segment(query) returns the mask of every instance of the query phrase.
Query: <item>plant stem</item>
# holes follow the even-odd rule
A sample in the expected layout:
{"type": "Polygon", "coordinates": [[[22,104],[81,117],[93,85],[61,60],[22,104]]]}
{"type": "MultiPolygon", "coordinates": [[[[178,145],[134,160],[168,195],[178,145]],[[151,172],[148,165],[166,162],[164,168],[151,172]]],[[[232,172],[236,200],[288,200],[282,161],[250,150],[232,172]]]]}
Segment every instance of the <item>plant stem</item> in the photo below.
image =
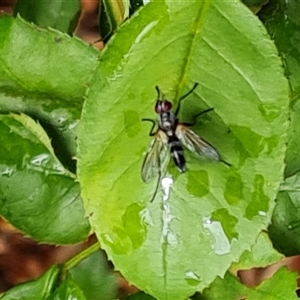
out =
{"type": "Polygon", "coordinates": [[[70,259],[65,263],[63,269],[63,273],[67,272],[68,271],[75,266],[81,261],[83,260],[90,255],[100,249],[100,245],[99,242],[97,242],[95,243],[81,252],[70,259]]]}

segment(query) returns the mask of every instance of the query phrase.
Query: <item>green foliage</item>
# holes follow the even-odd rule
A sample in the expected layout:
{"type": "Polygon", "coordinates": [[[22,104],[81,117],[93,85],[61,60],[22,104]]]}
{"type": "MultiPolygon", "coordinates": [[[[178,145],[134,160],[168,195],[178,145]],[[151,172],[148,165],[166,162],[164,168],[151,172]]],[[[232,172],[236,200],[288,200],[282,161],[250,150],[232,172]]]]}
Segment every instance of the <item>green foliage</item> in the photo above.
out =
{"type": "Polygon", "coordinates": [[[80,116],[84,95],[86,88],[97,62],[97,51],[76,39],[72,39],[68,36],[58,31],[52,30],[44,30],[25,22],[19,18],[12,18],[3,16],[0,20],[0,88],[0,107],[2,113],[13,112],[17,113],[22,112],[37,118],[46,128],[54,138],[53,143],[57,150],[57,155],[67,167],[75,171],[75,163],[70,158],[76,154],[76,145],[75,141],[76,129],[80,116]]]}
{"type": "Polygon", "coordinates": [[[57,244],[66,244],[79,242],[86,238],[89,231],[89,225],[84,216],[84,211],[80,195],[80,189],[78,183],[74,182],[74,176],[64,168],[55,156],[48,137],[41,127],[26,115],[0,115],[0,133],[3,143],[0,149],[0,172],[1,176],[0,185],[0,211],[3,216],[18,228],[39,241],[57,244]],[[50,224],[44,221],[51,220],[50,224]]]}
{"type": "Polygon", "coordinates": [[[83,300],[87,300],[81,290],[71,278],[67,278],[50,296],[47,300],[62,300],[66,299],[83,300]]]}
{"type": "MultiPolygon", "coordinates": [[[[19,0],[15,7],[16,18],[0,16],[0,134],[3,142],[0,151],[0,214],[25,234],[45,243],[70,244],[84,241],[90,231],[89,221],[107,255],[128,281],[148,294],[138,293],[125,299],[185,299],[200,291],[193,299],[295,299],[296,275],[282,269],[255,289],[248,289],[229,273],[227,269],[244,269],[266,266],[282,259],[282,255],[274,250],[266,233],[262,233],[270,224],[269,235],[275,247],[286,255],[299,254],[299,161],[300,78],[298,1],[271,0],[267,5],[265,0],[245,1],[259,16],[266,27],[240,1],[152,1],[131,17],[132,13],[147,1],[103,1],[99,30],[105,40],[111,39],[100,56],[94,48],[70,36],[77,21],[79,1],[43,1],[19,0]],[[152,139],[148,135],[151,126],[141,118],[155,118],[156,84],[176,108],[179,98],[196,83],[200,85],[183,101],[179,117],[180,121],[196,124],[191,128],[215,148],[229,165],[219,162],[212,162],[196,156],[186,149],[187,173],[179,174],[172,161],[166,169],[173,181],[167,196],[160,185],[154,201],[150,203],[159,178],[147,183],[143,182],[140,174],[144,156],[152,139]],[[208,108],[215,109],[196,119],[197,114],[208,108]],[[78,170],[74,159],[75,155],[78,159],[78,170]],[[266,29],[275,42],[271,41],[266,29]]],[[[116,299],[116,278],[107,268],[104,257],[95,246],[84,251],[61,267],[53,267],[38,279],[15,287],[3,295],[1,299],[116,299]]]]}
{"type": "Polygon", "coordinates": [[[300,168],[300,157],[299,153],[300,145],[300,141],[299,137],[300,131],[300,101],[300,41],[299,37],[300,29],[299,13],[300,7],[300,2],[295,0],[287,3],[282,0],[273,1],[261,11],[260,16],[263,19],[270,34],[274,39],[277,47],[284,63],[286,76],[289,80],[291,93],[291,103],[290,116],[291,122],[288,134],[288,146],[286,154],[286,158],[285,181],[282,186],[277,198],[277,205],[272,218],[272,224],[269,229],[270,236],[274,244],[278,250],[287,255],[294,255],[299,254],[300,246],[298,242],[300,233],[299,204],[300,168]]]}
{"type": "Polygon", "coordinates": [[[130,23],[126,23],[100,58],[100,63],[89,89],[83,112],[79,135],[79,172],[85,204],[92,225],[103,247],[109,256],[130,282],[159,299],[182,299],[208,286],[218,276],[222,276],[233,262],[237,260],[245,250],[253,245],[260,231],[268,225],[274,205],[274,199],[282,177],[288,106],[288,87],[274,46],[252,13],[239,3],[199,2],[175,4],[167,1],[148,4],[130,23]],[[156,179],[148,185],[141,181],[140,174],[143,156],[149,144],[148,125],[141,122],[142,117],[154,117],[153,110],[156,94],[153,86],[158,85],[168,98],[176,103],[177,99],[189,90],[196,81],[201,84],[183,104],[183,111],[179,119],[190,122],[197,113],[212,106],[215,111],[201,119],[194,128],[220,152],[224,160],[233,165],[229,168],[226,164],[209,162],[186,153],[188,160],[188,172],[175,177],[169,199],[163,203],[161,190],[153,203],[149,202],[157,184],[156,179]],[[129,31],[135,42],[128,47],[124,42],[129,31]],[[160,22],[148,20],[154,18],[160,16],[160,22]],[[222,40],[217,32],[222,28],[222,40]]]}
{"type": "Polygon", "coordinates": [[[97,251],[86,258],[73,268],[70,271],[71,274],[74,281],[80,288],[83,292],[87,300],[92,300],[97,299],[101,294],[101,299],[106,300],[112,300],[116,299],[116,293],[117,283],[116,276],[112,272],[108,270],[107,262],[103,251],[97,251]]]}
{"type": "Polygon", "coordinates": [[[32,22],[41,27],[45,28],[50,27],[61,31],[66,32],[71,34],[74,30],[80,13],[80,0],[63,0],[65,1],[58,0],[46,1],[24,0],[17,0],[16,4],[14,8],[14,15],[20,14],[23,18],[30,22],[32,22]]]}
{"type": "Polygon", "coordinates": [[[285,299],[293,300],[297,300],[298,298],[295,292],[297,288],[296,279],[298,274],[289,272],[285,268],[281,268],[269,279],[260,284],[258,287],[252,289],[248,288],[240,283],[234,276],[229,273],[226,274],[223,280],[219,278],[215,281],[211,287],[204,291],[204,294],[193,299],[198,300],[212,300],[219,299],[226,300],[239,299],[256,300],[260,299],[269,300],[287,300],[285,299]]]}
{"type": "Polygon", "coordinates": [[[240,258],[238,263],[234,263],[231,268],[235,270],[245,270],[253,268],[259,268],[266,267],[275,263],[283,259],[285,257],[276,251],[273,247],[271,242],[269,239],[267,233],[261,232],[257,239],[256,243],[252,246],[251,250],[246,250],[240,258]]]}
{"type": "Polygon", "coordinates": [[[46,300],[51,294],[53,292],[58,281],[59,271],[61,270],[56,266],[52,266],[47,272],[37,279],[26,283],[20,284],[14,287],[7,292],[3,296],[2,294],[1,300],[13,300],[17,299],[28,300],[37,299],[46,300]]]}

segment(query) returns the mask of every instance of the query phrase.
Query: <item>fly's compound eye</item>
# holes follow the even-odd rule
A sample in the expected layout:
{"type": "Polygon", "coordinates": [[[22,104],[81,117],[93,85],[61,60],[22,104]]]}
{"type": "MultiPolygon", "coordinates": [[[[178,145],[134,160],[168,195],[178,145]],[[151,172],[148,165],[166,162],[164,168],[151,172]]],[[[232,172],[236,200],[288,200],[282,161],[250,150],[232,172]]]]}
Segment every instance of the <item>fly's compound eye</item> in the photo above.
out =
{"type": "Polygon", "coordinates": [[[155,109],[156,113],[168,112],[169,111],[172,109],[172,103],[166,100],[160,101],[162,100],[158,100],[156,104],[155,109]]]}

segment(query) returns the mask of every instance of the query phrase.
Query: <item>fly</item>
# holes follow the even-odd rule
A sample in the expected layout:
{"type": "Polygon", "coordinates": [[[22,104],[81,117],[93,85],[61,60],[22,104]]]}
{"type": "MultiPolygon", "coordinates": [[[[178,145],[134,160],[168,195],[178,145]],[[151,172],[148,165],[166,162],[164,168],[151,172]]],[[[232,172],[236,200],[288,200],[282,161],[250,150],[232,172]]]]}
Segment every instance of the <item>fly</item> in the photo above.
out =
{"type": "MultiPolygon", "coordinates": [[[[141,173],[143,182],[148,182],[154,177],[158,176],[158,181],[156,189],[151,201],[152,202],[156,195],[162,175],[168,164],[170,155],[171,155],[175,164],[180,172],[182,173],[186,171],[186,161],[184,155],[183,145],[191,151],[214,161],[222,161],[220,156],[214,148],[198,136],[195,132],[188,128],[191,124],[183,123],[179,122],[178,115],[180,108],[181,101],[188,97],[197,87],[199,83],[195,83],[192,89],[184,95],[180,97],[177,108],[175,112],[172,111],[172,103],[168,101],[157,86],[155,86],[158,96],[155,106],[155,111],[158,115],[158,128],[155,132],[154,129],[157,123],[151,119],[142,119],[142,121],[148,121],[152,123],[152,127],[148,136],[154,137],[149,148],[143,163],[141,173]]],[[[210,108],[200,113],[197,117],[214,109],[210,108]]]]}

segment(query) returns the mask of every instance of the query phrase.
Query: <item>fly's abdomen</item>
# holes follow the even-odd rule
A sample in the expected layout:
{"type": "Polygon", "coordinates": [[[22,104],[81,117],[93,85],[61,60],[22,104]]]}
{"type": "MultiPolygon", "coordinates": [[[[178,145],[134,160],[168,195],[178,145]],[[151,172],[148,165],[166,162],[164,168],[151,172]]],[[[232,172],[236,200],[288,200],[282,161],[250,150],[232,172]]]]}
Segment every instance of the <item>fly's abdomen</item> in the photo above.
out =
{"type": "Polygon", "coordinates": [[[175,164],[181,172],[185,172],[186,170],[185,166],[186,162],[183,153],[183,149],[181,144],[178,138],[174,135],[170,137],[169,136],[169,141],[168,141],[170,149],[171,154],[173,158],[175,164]]]}

